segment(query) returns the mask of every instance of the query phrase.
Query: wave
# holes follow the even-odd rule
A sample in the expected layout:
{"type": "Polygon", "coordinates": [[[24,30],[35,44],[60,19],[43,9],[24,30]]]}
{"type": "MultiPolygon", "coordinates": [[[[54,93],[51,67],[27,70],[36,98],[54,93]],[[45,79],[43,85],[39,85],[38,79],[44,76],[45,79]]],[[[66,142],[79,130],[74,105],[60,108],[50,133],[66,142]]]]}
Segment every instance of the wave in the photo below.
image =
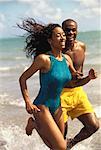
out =
{"type": "Polygon", "coordinates": [[[11,67],[0,67],[0,71],[7,71],[11,69],[11,67]]]}
{"type": "MultiPolygon", "coordinates": [[[[33,134],[31,136],[27,136],[25,133],[25,129],[24,131],[25,126],[25,122],[23,118],[20,121],[20,125],[15,125],[17,124],[12,123],[9,125],[6,124],[8,123],[2,123],[4,122],[0,121],[0,141],[2,145],[0,145],[0,149],[6,148],[4,149],[7,150],[33,150],[34,147],[34,150],[49,150],[49,148],[43,143],[42,139],[41,139],[36,131],[37,130],[33,130],[33,134]]],[[[73,147],[72,150],[95,150],[96,148],[99,149],[100,147],[99,148],[100,144],[100,141],[97,141],[98,142],[96,146],[96,142],[95,143],[94,145],[93,140],[93,138],[94,138],[94,141],[96,141],[99,136],[100,135],[97,135],[96,133],[96,138],[92,137],[92,136],[89,138],[73,147]]],[[[101,130],[99,130],[99,134],[100,134],[101,130]]]]}
{"type": "Polygon", "coordinates": [[[0,67],[0,71],[3,72],[15,70],[20,68],[22,66],[17,66],[13,67],[9,66],[11,67],[0,67]]]}
{"type": "MultiPolygon", "coordinates": [[[[19,107],[25,107],[25,103],[23,99],[24,98],[19,98],[14,100],[14,98],[10,96],[6,93],[5,93],[2,95],[1,93],[0,98],[0,104],[13,105],[19,107]]],[[[101,106],[94,106],[95,112],[98,118],[101,118],[101,106]]],[[[30,98],[32,99],[36,98],[34,97],[30,98]]]]}
{"type": "MultiPolygon", "coordinates": [[[[14,99],[15,98],[11,96],[6,93],[2,94],[0,94],[0,104],[8,106],[7,105],[15,106],[20,107],[26,108],[25,107],[25,103],[23,99],[24,98],[20,98],[14,99]]],[[[35,99],[35,97],[30,98],[33,99],[35,99]]]]}
{"type": "Polygon", "coordinates": [[[42,141],[41,139],[40,141],[40,138],[36,131],[34,129],[34,134],[32,136],[28,137],[25,133],[24,126],[22,130],[21,127],[14,124],[10,125],[6,127],[5,128],[3,124],[0,128],[0,130],[2,141],[0,141],[4,143],[5,141],[5,145],[1,147],[0,148],[5,148],[5,150],[33,150],[33,146],[34,148],[34,150],[40,150],[38,149],[44,150],[48,150],[48,149],[42,141]]]}
{"type": "Polygon", "coordinates": [[[27,67],[25,66],[25,64],[22,64],[22,65],[16,65],[16,66],[7,66],[7,67],[0,67],[0,70],[1,72],[6,72],[6,71],[13,71],[13,70],[17,70],[20,69],[20,68],[22,69],[23,68],[23,70],[26,70],[27,67]],[[21,68],[21,67],[23,67],[21,68]]]}
{"type": "Polygon", "coordinates": [[[10,96],[6,93],[2,94],[0,96],[0,104],[7,105],[12,105],[20,107],[25,107],[25,104],[23,98],[15,99],[14,101],[14,98],[10,96]]]}
{"type": "Polygon", "coordinates": [[[14,57],[15,56],[10,56],[4,57],[6,56],[1,56],[0,59],[2,61],[8,60],[12,61],[17,60],[26,60],[26,57],[22,56],[18,56],[14,57]]]}
{"type": "MultiPolygon", "coordinates": [[[[45,150],[49,150],[49,148],[44,145],[46,144],[44,144],[35,130],[34,131],[33,135],[30,137],[29,137],[25,134],[23,128],[22,130],[19,126],[13,125],[12,126],[4,127],[1,128],[1,132],[3,139],[4,142],[5,140],[5,145],[3,146],[7,149],[5,150],[12,150],[14,149],[19,150],[23,149],[24,150],[33,150],[33,146],[34,148],[34,150],[40,150],[38,149],[45,150]]],[[[92,148],[90,144],[92,139],[91,137],[85,141],[88,142],[83,144],[80,143],[72,148],[72,150],[80,150],[78,149],[83,150],[93,150],[96,148],[92,148]]]]}

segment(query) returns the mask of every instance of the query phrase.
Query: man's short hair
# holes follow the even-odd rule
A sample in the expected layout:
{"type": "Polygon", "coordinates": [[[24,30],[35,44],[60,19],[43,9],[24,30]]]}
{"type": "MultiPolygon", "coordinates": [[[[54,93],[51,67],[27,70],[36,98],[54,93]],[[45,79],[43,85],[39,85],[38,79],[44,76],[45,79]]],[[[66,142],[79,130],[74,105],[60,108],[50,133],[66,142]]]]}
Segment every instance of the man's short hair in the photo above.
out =
{"type": "Polygon", "coordinates": [[[67,19],[63,21],[62,24],[62,28],[66,23],[67,22],[74,22],[76,25],[77,27],[77,22],[75,20],[71,19],[67,19]]]}

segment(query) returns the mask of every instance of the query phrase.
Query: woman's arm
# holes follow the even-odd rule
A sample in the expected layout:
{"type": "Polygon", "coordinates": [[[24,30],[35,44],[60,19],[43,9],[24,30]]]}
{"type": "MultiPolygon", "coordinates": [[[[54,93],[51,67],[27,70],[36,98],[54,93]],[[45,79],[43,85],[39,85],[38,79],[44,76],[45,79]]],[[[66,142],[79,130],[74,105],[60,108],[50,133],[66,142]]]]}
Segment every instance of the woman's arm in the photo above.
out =
{"type": "Polygon", "coordinates": [[[64,55],[67,61],[67,63],[69,67],[72,77],[72,79],[76,79],[78,75],[81,75],[81,73],[76,71],[73,65],[72,59],[71,59],[69,55],[65,54],[64,55]]]}
{"type": "Polygon", "coordinates": [[[97,78],[97,75],[94,69],[90,69],[88,74],[89,75],[85,77],[80,79],[72,80],[68,83],[67,84],[65,87],[66,88],[72,88],[82,86],[86,84],[90,81],[97,78]]]}
{"type": "Polygon", "coordinates": [[[97,77],[96,73],[94,69],[90,69],[89,72],[88,76],[81,78],[77,78],[83,75],[82,74],[82,73],[79,72],[74,69],[76,68],[74,68],[72,60],[69,55],[65,54],[67,55],[64,55],[70,68],[70,69],[72,76],[72,80],[70,82],[69,81],[65,87],[70,88],[72,88],[85,85],[86,84],[91,80],[97,78],[97,77]]]}
{"type": "Polygon", "coordinates": [[[44,65],[44,61],[42,56],[40,55],[36,57],[36,58],[30,67],[23,73],[19,79],[20,86],[23,97],[26,105],[26,109],[28,113],[32,113],[34,111],[32,110],[39,111],[39,109],[34,105],[32,103],[30,99],[27,87],[27,79],[28,79],[39,70],[43,69],[44,65]]]}

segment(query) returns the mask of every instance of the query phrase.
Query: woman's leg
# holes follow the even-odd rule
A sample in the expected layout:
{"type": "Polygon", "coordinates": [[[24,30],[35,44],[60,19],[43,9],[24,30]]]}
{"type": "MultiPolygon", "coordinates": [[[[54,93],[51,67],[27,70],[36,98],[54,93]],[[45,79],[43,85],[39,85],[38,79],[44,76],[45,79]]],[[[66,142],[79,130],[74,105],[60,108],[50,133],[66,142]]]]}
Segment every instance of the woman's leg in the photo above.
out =
{"type": "Polygon", "coordinates": [[[64,135],[64,130],[65,126],[64,125],[64,121],[63,116],[62,109],[63,108],[59,107],[54,114],[53,117],[55,121],[63,135],[64,135]]]}
{"type": "Polygon", "coordinates": [[[48,108],[47,108],[44,106],[40,105],[39,107],[41,111],[36,113],[34,113],[35,121],[37,125],[37,130],[39,134],[45,143],[46,143],[47,140],[48,144],[47,146],[53,150],[66,150],[66,141],[65,141],[61,132],[54,120],[49,111],[48,108]]]}
{"type": "MultiPolygon", "coordinates": [[[[61,107],[59,107],[58,111],[57,109],[54,115],[53,116],[54,119],[59,128],[63,135],[64,133],[64,123],[62,111],[61,107]]],[[[37,131],[36,127],[37,129],[37,126],[34,119],[33,119],[31,116],[28,120],[26,128],[25,127],[26,133],[28,136],[32,134],[33,129],[35,128],[37,131]]]]}
{"type": "MultiPolygon", "coordinates": [[[[28,136],[32,134],[33,129],[36,129],[40,136],[39,130],[35,121],[31,116],[28,120],[26,128],[25,127],[26,133],[28,136]]],[[[47,138],[46,140],[45,138],[42,134],[41,137],[46,145],[51,148],[52,148],[48,141],[47,142],[47,138]]]]}
{"type": "Polygon", "coordinates": [[[33,119],[31,116],[28,120],[26,128],[25,127],[26,133],[28,136],[31,135],[34,128],[37,130],[37,126],[34,119],[33,119]]]}

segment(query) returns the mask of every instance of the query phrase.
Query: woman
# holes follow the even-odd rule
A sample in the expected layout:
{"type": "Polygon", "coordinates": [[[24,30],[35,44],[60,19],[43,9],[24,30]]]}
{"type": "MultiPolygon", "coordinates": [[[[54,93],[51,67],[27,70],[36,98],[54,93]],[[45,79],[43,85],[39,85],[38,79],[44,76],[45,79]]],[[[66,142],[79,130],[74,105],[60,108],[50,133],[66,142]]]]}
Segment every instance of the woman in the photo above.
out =
{"type": "Polygon", "coordinates": [[[72,65],[71,59],[67,55],[66,58],[62,55],[62,51],[65,47],[66,36],[60,25],[56,24],[50,24],[46,26],[36,23],[34,19],[31,19],[24,21],[22,26],[19,27],[29,32],[29,34],[26,41],[27,45],[25,49],[27,54],[27,56],[35,56],[35,58],[32,64],[21,76],[19,80],[20,81],[20,85],[23,97],[24,98],[27,112],[34,115],[35,120],[31,117],[28,121],[28,126],[27,124],[26,130],[27,134],[31,134],[32,129],[35,128],[47,146],[53,150],[65,150],[67,149],[68,141],[66,142],[62,134],[64,133],[64,125],[61,106],[60,105],[60,95],[62,90],[66,83],[70,81],[71,79],[71,74],[69,68],[70,66],[72,72],[76,75],[76,72],[72,65]],[[40,90],[38,95],[32,104],[32,102],[31,102],[28,91],[26,82],[31,76],[35,74],[39,69],[40,75],[40,90]]]}

